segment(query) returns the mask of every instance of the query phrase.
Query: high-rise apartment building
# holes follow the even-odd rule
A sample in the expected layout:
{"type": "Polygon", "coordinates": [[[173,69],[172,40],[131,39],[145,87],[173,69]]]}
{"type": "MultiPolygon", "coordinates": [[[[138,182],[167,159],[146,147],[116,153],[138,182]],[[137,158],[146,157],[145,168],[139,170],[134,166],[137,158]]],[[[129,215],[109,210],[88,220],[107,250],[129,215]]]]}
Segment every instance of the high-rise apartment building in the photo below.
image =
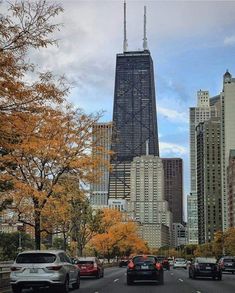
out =
{"type": "MultiPolygon", "coordinates": [[[[212,117],[217,117],[218,113],[216,105],[214,105],[217,100],[210,102],[209,92],[200,90],[197,93],[197,107],[191,107],[190,110],[190,165],[191,187],[191,193],[190,197],[192,196],[194,201],[197,200],[197,154],[196,133],[196,128],[199,123],[209,120],[212,117]]],[[[189,243],[197,243],[198,237],[195,233],[198,228],[194,226],[191,234],[190,228],[191,230],[191,224],[188,227],[188,237],[189,243]],[[196,239],[191,239],[191,237],[196,237],[196,239]]],[[[190,221],[196,223],[196,218],[194,221],[191,216],[188,212],[188,217],[191,217],[190,221]]]]}
{"type": "MultiPolygon", "coordinates": [[[[169,231],[171,231],[172,223],[172,214],[169,209],[168,203],[164,198],[164,177],[162,160],[158,157],[151,155],[147,155],[139,157],[135,157],[131,165],[131,196],[128,209],[130,215],[133,219],[141,224],[142,229],[148,229],[148,235],[146,234],[144,239],[146,240],[151,247],[158,247],[158,236],[163,232],[156,233],[156,229],[161,229],[162,225],[167,226],[169,231]],[[148,228],[152,226],[152,230],[148,228]]],[[[170,240],[168,238],[168,246],[170,240]]],[[[162,243],[162,245],[166,245],[166,243],[162,243]]]]}
{"type": "Polygon", "coordinates": [[[220,94],[221,106],[221,153],[222,175],[222,196],[223,218],[223,229],[225,230],[229,227],[228,220],[228,191],[227,184],[228,176],[227,172],[228,170],[230,150],[235,149],[235,115],[234,111],[235,107],[235,78],[232,78],[232,76],[228,71],[224,74],[223,81],[223,89],[220,94]]]}
{"type": "Polygon", "coordinates": [[[222,230],[222,214],[221,181],[221,163],[220,156],[221,152],[220,147],[220,118],[211,118],[211,119],[200,124],[196,127],[197,133],[197,187],[198,209],[198,238],[200,244],[212,241],[214,237],[214,232],[222,230]]]}
{"type": "Polygon", "coordinates": [[[188,244],[198,244],[198,212],[197,199],[197,195],[195,194],[189,194],[187,197],[187,220],[188,240],[188,244]]]}
{"type": "Polygon", "coordinates": [[[169,205],[169,208],[172,213],[173,221],[173,223],[183,223],[183,160],[180,158],[162,158],[163,167],[164,171],[164,199],[168,201],[169,205]]]}
{"type": "Polygon", "coordinates": [[[96,183],[91,184],[91,188],[90,201],[92,205],[99,206],[108,206],[108,193],[109,175],[109,171],[108,164],[110,160],[110,154],[109,154],[111,146],[112,127],[112,123],[96,123],[93,127],[93,140],[96,146],[93,150],[93,156],[99,156],[100,162],[99,168],[94,171],[97,179],[96,183]],[[99,146],[103,149],[102,153],[97,150],[97,146],[99,146]]]}
{"type": "Polygon", "coordinates": [[[229,163],[227,172],[228,176],[227,183],[228,181],[227,189],[228,187],[228,227],[235,227],[235,149],[231,150],[230,149],[229,163]]]}

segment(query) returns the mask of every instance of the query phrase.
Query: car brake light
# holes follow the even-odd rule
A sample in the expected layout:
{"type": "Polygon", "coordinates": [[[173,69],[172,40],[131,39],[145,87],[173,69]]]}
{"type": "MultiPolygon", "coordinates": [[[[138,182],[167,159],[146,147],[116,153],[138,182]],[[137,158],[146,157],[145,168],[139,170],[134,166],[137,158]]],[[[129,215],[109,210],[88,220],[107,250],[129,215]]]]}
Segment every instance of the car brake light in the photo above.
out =
{"type": "Polygon", "coordinates": [[[135,266],[133,262],[131,260],[128,265],[129,270],[130,269],[134,269],[135,266]]]}
{"type": "Polygon", "coordinates": [[[45,267],[49,270],[56,271],[58,271],[63,267],[60,265],[56,266],[45,267]]]}
{"type": "Polygon", "coordinates": [[[21,270],[21,267],[11,267],[11,271],[17,271],[21,270]]]}
{"type": "Polygon", "coordinates": [[[161,270],[162,266],[160,263],[156,263],[156,265],[155,265],[157,269],[157,270],[161,270]]]}

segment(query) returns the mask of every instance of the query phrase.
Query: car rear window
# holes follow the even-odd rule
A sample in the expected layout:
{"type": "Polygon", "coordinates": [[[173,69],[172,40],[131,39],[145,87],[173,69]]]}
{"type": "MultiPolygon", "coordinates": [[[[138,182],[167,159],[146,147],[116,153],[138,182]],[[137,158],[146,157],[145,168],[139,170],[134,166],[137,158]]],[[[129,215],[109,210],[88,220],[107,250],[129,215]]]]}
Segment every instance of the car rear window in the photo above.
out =
{"type": "Polygon", "coordinates": [[[27,253],[19,255],[18,255],[16,259],[16,263],[53,263],[56,259],[56,255],[49,253],[27,253]]]}
{"type": "Polygon", "coordinates": [[[224,259],[224,262],[235,262],[235,259],[230,258],[232,259],[225,258],[227,259],[224,259]]]}
{"type": "Polygon", "coordinates": [[[92,261],[78,261],[78,265],[79,264],[91,265],[95,263],[92,261]]]}
{"type": "Polygon", "coordinates": [[[150,256],[138,256],[133,258],[133,261],[136,265],[136,263],[145,262],[145,263],[148,262],[154,263],[156,261],[155,258],[156,257],[150,256]]]}

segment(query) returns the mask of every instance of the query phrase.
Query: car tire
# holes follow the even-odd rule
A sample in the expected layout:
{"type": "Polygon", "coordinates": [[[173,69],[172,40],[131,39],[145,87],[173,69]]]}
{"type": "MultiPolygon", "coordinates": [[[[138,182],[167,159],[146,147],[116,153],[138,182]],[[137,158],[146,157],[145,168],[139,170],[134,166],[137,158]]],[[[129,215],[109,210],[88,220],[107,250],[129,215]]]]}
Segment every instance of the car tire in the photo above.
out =
{"type": "Polygon", "coordinates": [[[222,279],[222,275],[221,273],[218,277],[218,280],[221,281],[222,279]]]}
{"type": "Polygon", "coordinates": [[[129,277],[127,277],[127,285],[133,285],[133,281],[134,283],[133,279],[132,279],[129,277]]]}
{"type": "Polygon", "coordinates": [[[191,271],[189,269],[189,278],[192,279],[191,271]]]}
{"type": "Polygon", "coordinates": [[[100,279],[101,278],[101,274],[99,270],[96,275],[96,279],[100,279]]]}
{"type": "Polygon", "coordinates": [[[12,292],[15,293],[21,293],[22,292],[22,288],[17,285],[12,285],[12,292]]]}
{"type": "Polygon", "coordinates": [[[196,277],[195,272],[192,272],[192,279],[196,279],[196,277]]]}
{"type": "Polygon", "coordinates": [[[64,285],[63,283],[60,287],[56,287],[55,289],[55,292],[64,293],[68,293],[69,291],[69,280],[68,275],[65,280],[64,285]]]}
{"type": "Polygon", "coordinates": [[[80,277],[78,274],[76,282],[72,284],[72,288],[75,289],[79,289],[80,287],[80,277]]]}
{"type": "Polygon", "coordinates": [[[232,271],[232,274],[234,274],[234,271],[232,271]]]}
{"type": "Polygon", "coordinates": [[[159,284],[162,285],[164,284],[164,277],[163,272],[160,276],[159,280],[159,284]]]}

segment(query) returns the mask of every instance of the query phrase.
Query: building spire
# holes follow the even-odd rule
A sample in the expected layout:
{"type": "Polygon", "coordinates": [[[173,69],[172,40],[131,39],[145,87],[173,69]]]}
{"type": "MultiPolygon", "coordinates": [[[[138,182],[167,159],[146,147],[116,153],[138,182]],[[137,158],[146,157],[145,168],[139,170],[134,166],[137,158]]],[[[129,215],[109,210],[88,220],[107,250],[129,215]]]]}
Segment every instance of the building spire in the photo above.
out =
{"type": "Polygon", "coordinates": [[[144,32],[143,45],[143,49],[146,50],[148,49],[147,41],[146,30],[146,6],[144,6],[144,32]]]}
{"type": "Polygon", "coordinates": [[[123,48],[123,52],[126,52],[127,50],[128,45],[127,40],[126,25],[126,1],[124,0],[124,33],[123,48]]]}

